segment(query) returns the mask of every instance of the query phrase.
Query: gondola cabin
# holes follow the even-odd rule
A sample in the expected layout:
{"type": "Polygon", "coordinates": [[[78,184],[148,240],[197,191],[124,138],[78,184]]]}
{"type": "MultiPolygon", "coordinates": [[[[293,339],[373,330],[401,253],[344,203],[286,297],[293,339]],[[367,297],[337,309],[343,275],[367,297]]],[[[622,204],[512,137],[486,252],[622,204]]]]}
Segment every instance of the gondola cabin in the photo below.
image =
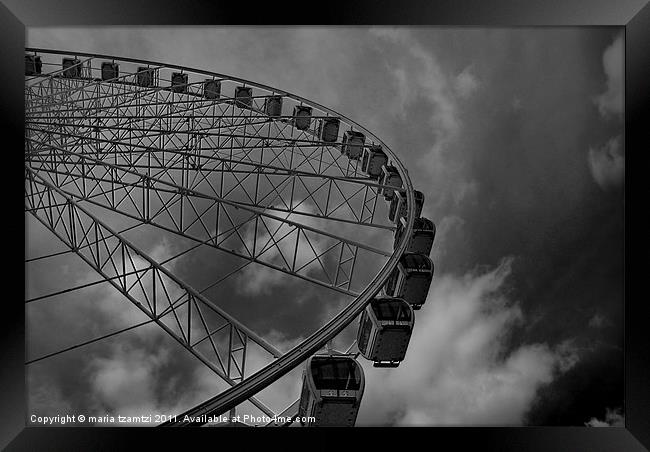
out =
{"type": "Polygon", "coordinates": [[[408,302],[415,310],[420,309],[426,300],[431,282],[433,277],[434,267],[430,258],[426,255],[413,253],[404,253],[395,269],[384,286],[384,293],[391,297],[401,298],[408,302]]]}
{"type": "MultiPolygon", "coordinates": [[[[380,184],[393,187],[400,188],[402,187],[402,180],[397,170],[397,168],[391,165],[382,165],[382,173],[379,180],[380,184]]],[[[380,194],[383,194],[386,201],[392,200],[394,193],[394,188],[385,187],[385,188],[380,189],[380,194]]]]}
{"type": "Polygon", "coordinates": [[[374,145],[364,149],[362,159],[362,171],[372,178],[379,179],[382,174],[382,166],[387,164],[388,158],[381,146],[374,145]]]}
{"type": "Polygon", "coordinates": [[[73,58],[62,58],[62,73],[63,77],[70,78],[77,78],[81,76],[81,64],[80,60],[73,58]]]}
{"type": "Polygon", "coordinates": [[[274,95],[275,96],[270,96],[265,99],[264,112],[270,117],[274,117],[276,118],[282,116],[282,96],[274,95]]]}
{"type": "MultiPolygon", "coordinates": [[[[412,234],[410,238],[405,252],[423,254],[428,256],[430,254],[435,237],[436,229],[434,223],[427,218],[419,217],[414,220],[412,234]]],[[[396,248],[406,228],[406,217],[401,217],[395,234],[394,245],[394,249],[396,248]]]]}
{"type": "Polygon", "coordinates": [[[339,128],[340,122],[338,118],[327,117],[322,119],[320,129],[320,139],[325,142],[336,142],[338,138],[339,128]]]}
{"type": "Polygon", "coordinates": [[[205,79],[203,86],[203,97],[210,100],[214,100],[220,98],[221,87],[221,83],[219,80],[209,79],[205,79]]]}
{"type": "Polygon", "coordinates": [[[360,132],[349,130],[344,133],[342,140],[341,152],[345,155],[350,159],[357,160],[361,158],[365,140],[365,135],[360,132]]]}
{"type": "Polygon", "coordinates": [[[235,102],[238,107],[243,108],[248,108],[252,107],[253,101],[253,93],[251,87],[237,86],[235,89],[235,102]]]}
{"type": "Polygon", "coordinates": [[[308,359],[303,374],[303,384],[298,413],[301,424],[311,426],[354,426],[358,412],[365,385],[365,381],[362,367],[353,357],[345,355],[315,355],[308,359]],[[308,420],[311,416],[316,420],[308,420]]]}
{"type": "Polygon", "coordinates": [[[102,62],[101,69],[101,79],[104,81],[115,79],[119,76],[119,67],[117,63],[111,62],[102,62]]]}
{"type": "Polygon", "coordinates": [[[311,107],[302,105],[295,105],[293,112],[293,116],[294,126],[300,130],[306,130],[311,126],[312,109],[311,107]]]}
{"type": "Polygon", "coordinates": [[[138,86],[145,87],[150,87],[154,85],[154,70],[150,68],[144,67],[138,67],[138,71],[136,75],[136,82],[138,86]]]}
{"type": "Polygon", "coordinates": [[[25,55],[25,75],[29,76],[41,74],[42,64],[40,56],[30,55],[25,55]]]}
{"type": "Polygon", "coordinates": [[[405,300],[398,298],[374,298],[366,308],[362,315],[357,335],[357,345],[362,356],[372,361],[374,367],[397,367],[404,358],[406,353],[414,325],[414,315],[413,308],[405,300]]]}
{"type": "Polygon", "coordinates": [[[178,93],[186,93],[188,86],[188,75],[183,73],[176,73],[176,72],[172,74],[171,83],[171,91],[178,93]]]}
{"type": "MultiPolygon", "coordinates": [[[[399,223],[401,217],[406,217],[407,211],[407,198],[405,192],[395,191],[389,209],[389,220],[397,224],[399,223]]],[[[424,197],[423,193],[417,190],[414,190],[415,208],[415,218],[420,217],[423,207],[424,201],[424,197]]]]}

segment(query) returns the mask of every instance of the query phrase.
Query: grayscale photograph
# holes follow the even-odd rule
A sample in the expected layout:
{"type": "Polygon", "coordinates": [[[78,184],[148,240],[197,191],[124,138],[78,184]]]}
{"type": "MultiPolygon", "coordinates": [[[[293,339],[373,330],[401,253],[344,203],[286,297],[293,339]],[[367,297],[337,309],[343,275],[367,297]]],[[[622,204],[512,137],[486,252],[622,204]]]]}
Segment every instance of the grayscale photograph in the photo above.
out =
{"type": "Polygon", "coordinates": [[[624,232],[625,228],[624,33],[622,27],[154,26],[26,27],[25,59],[25,335],[26,424],[32,426],[381,427],[438,426],[624,426],[624,232]]]}

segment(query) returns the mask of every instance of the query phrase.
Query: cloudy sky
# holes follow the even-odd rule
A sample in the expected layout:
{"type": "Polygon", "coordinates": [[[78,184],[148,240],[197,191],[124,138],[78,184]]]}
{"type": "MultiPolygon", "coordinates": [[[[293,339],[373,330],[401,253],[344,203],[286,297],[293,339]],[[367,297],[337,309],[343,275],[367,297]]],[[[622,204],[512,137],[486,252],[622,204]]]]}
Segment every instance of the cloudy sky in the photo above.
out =
{"type": "MultiPolygon", "coordinates": [[[[445,28],[281,27],[101,28],[28,28],[27,46],[101,53],[176,64],[228,74],[286,90],[331,108],[367,127],[400,156],[415,186],[426,195],[423,215],[435,221],[438,231],[432,255],[437,271],[425,305],[419,312],[406,360],[396,369],[375,369],[365,364],[367,386],[356,425],[623,425],[623,230],[624,226],[623,31],[617,28],[445,28]]],[[[223,386],[213,374],[154,326],[148,325],[108,340],[28,366],[28,412],[39,414],[80,413],[111,414],[165,413],[187,408],[211,396],[223,386]]],[[[268,284],[276,279],[264,269],[250,267],[223,288],[232,294],[225,307],[285,351],[326,321],[344,301],[325,292],[305,292],[301,285],[268,284]]],[[[27,307],[28,355],[33,357],[142,321],[145,317],[104,284],[27,307]]],[[[70,256],[26,264],[28,297],[98,279],[82,262],[70,256]]],[[[200,287],[214,280],[210,255],[199,252],[174,262],[172,270],[200,287]]],[[[263,394],[270,405],[279,410],[299,396],[298,368],[263,394]]],[[[36,221],[26,216],[28,258],[61,249],[36,221]]],[[[139,237],[150,255],[162,259],[188,245],[169,235],[157,234],[139,237]]],[[[353,337],[353,326],[343,336],[353,337]]]]}

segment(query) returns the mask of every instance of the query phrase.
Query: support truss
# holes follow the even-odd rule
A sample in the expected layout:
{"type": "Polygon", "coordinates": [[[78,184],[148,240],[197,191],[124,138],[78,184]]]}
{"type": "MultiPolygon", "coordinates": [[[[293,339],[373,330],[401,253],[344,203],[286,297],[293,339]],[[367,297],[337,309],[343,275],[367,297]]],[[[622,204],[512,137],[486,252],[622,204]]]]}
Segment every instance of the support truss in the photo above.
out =
{"type": "MultiPolygon", "coordinates": [[[[282,353],[240,322],[218,307],[99,220],[90,212],[26,166],[25,178],[31,190],[26,190],[26,205],[37,219],[85,262],[154,322],[231,386],[244,379],[247,346],[250,340],[265,351],[269,360],[280,357],[282,353]]],[[[265,413],[273,413],[270,409],[257,400],[251,401],[265,413]]]]}

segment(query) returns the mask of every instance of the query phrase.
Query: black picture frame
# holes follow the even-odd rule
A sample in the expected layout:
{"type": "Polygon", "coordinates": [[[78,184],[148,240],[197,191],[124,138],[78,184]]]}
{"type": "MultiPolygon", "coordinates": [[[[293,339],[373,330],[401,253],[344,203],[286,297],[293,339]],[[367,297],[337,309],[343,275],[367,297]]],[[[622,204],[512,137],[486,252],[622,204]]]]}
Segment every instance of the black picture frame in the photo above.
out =
{"type": "MultiPolygon", "coordinates": [[[[625,28],[625,139],[627,151],[626,177],[625,370],[625,428],[539,427],[513,428],[450,428],[408,429],[408,434],[415,433],[420,438],[404,443],[405,435],[377,429],[357,429],[346,433],[380,441],[384,446],[411,447],[422,444],[428,449],[453,447],[494,450],[566,451],[640,451],[650,447],[650,376],[646,344],[650,343],[644,296],[632,296],[632,276],[644,270],[630,255],[644,252],[647,239],[639,231],[640,223],[631,221],[630,198],[642,198],[631,184],[641,181],[643,166],[638,163],[644,150],[650,149],[647,123],[650,76],[650,7],[647,0],[566,0],[553,2],[546,0],[479,0],[411,1],[367,0],[320,2],[318,8],[301,2],[264,3],[246,9],[247,23],[241,23],[242,3],[211,0],[178,1],[168,0],[140,0],[136,2],[64,0],[1,0],[0,7],[0,109],[4,134],[0,150],[8,161],[2,181],[6,188],[4,199],[9,211],[3,238],[15,237],[21,229],[15,218],[21,214],[21,143],[24,139],[23,61],[26,26],[153,25],[255,25],[270,24],[339,25],[558,26],[617,26],[625,28]],[[632,234],[633,223],[637,232],[632,234]]],[[[25,427],[24,328],[24,293],[15,282],[24,279],[24,267],[15,263],[24,260],[24,249],[17,240],[7,240],[5,262],[9,262],[4,291],[0,356],[0,447],[10,450],[93,450],[125,448],[143,440],[171,445],[170,441],[206,441],[217,447],[214,429],[192,429],[192,436],[174,433],[170,429],[110,428],[25,427]]],[[[329,444],[338,437],[320,432],[301,430],[296,445],[329,444]]],[[[281,442],[277,429],[247,429],[246,438],[264,441],[274,438],[281,442]]],[[[219,443],[227,436],[241,435],[242,429],[220,429],[219,443]]]]}

